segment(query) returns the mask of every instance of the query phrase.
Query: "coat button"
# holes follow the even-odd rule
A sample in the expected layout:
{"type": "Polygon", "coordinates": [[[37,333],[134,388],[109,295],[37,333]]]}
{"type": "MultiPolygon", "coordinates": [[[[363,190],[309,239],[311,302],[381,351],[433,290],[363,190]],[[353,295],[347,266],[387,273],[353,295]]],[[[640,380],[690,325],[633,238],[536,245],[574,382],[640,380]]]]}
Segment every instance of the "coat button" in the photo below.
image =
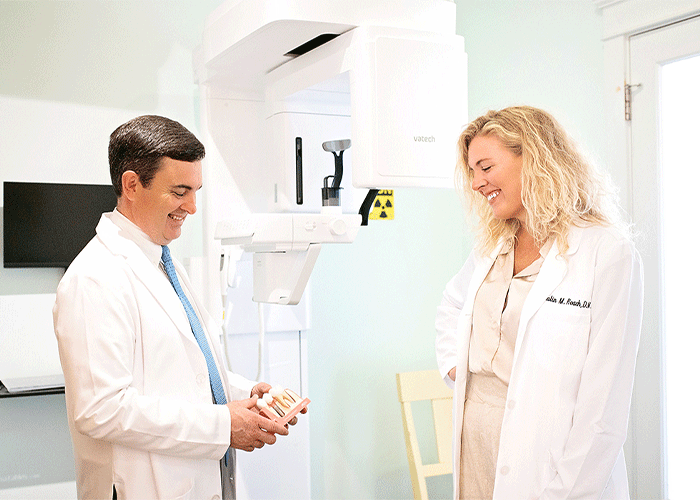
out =
{"type": "Polygon", "coordinates": [[[510,471],[510,468],[508,466],[504,466],[500,469],[500,473],[503,475],[507,475],[510,471]]]}
{"type": "Polygon", "coordinates": [[[516,404],[514,400],[510,400],[507,405],[510,410],[514,409],[516,405],[516,404]]]}
{"type": "Polygon", "coordinates": [[[205,383],[207,380],[207,376],[203,374],[198,374],[196,378],[197,384],[201,385],[205,383]]]}
{"type": "Polygon", "coordinates": [[[221,497],[218,495],[214,495],[212,498],[212,500],[221,500],[221,497]]]}

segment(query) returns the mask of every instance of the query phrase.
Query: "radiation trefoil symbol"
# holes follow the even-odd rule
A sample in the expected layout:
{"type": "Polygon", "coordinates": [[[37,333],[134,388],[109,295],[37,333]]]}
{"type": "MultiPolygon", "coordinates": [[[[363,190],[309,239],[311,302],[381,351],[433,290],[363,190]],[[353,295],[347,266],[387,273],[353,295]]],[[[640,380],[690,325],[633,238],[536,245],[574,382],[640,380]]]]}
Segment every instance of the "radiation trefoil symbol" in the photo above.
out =
{"type": "Polygon", "coordinates": [[[369,215],[370,220],[394,220],[394,203],[393,190],[380,190],[375,199],[372,210],[369,215]]]}

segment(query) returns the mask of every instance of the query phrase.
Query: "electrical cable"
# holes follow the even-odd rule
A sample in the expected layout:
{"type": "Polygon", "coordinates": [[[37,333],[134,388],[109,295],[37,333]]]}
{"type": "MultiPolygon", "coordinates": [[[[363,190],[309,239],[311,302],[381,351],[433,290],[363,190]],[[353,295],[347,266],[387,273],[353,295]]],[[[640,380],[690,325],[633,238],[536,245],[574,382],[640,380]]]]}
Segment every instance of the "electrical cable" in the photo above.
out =
{"type": "Polygon", "coordinates": [[[335,162],[334,167],[335,165],[335,170],[333,178],[333,183],[331,187],[335,189],[339,188],[342,180],[343,174],[343,156],[344,150],[342,150],[337,153],[333,152],[335,162]]]}
{"type": "Polygon", "coordinates": [[[226,327],[226,321],[229,316],[230,310],[232,306],[228,300],[227,292],[230,285],[228,281],[228,270],[230,263],[230,254],[227,250],[222,248],[220,260],[220,284],[222,300],[222,312],[223,316],[222,321],[222,332],[225,358],[226,364],[229,371],[232,371],[229,354],[228,341],[228,337],[226,327]]]}
{"type": "Polygon", "coordinates": [[[229,354],[228,337],[226,327],[226,320],[229,316],[230,311],[232,308],[232,304],[227,303],[225,309],[222,325],[222,329],[224,350],[226,364],[229,371],[233,371],[231,365],[229,354]]]}
{"type": "Polygon", "coordinates": [[[378,189],[370,189],[367,194],[360,208],[359,213],[362,217],[361,226],[367,226],[372,205],[379,191],[378,189]]]}
{"type": "Polygon", "coordinates": [[[260,383],[263,369],[265,330],[264,311],[263,307],[264,305],[262,302],[258,302],[258,311],[259,333],[258,360],[257,374],[255,380],[260,383]]]}

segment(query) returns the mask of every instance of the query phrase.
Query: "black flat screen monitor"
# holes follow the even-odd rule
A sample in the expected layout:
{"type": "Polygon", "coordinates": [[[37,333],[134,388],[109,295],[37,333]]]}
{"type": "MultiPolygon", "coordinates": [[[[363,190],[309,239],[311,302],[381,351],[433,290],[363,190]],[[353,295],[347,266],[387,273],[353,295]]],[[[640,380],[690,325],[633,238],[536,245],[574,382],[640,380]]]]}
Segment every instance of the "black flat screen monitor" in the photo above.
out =
{"type": "Polygon", "coordinates": [[[112,211],[116,205],[116,196],[111,185],[68,184],[16,182],[4,182],[3,245],[4,268],[34,267],[58,267],[67,268],[76,256],[95,234],[95,229],[102,213],[112,211]]]}

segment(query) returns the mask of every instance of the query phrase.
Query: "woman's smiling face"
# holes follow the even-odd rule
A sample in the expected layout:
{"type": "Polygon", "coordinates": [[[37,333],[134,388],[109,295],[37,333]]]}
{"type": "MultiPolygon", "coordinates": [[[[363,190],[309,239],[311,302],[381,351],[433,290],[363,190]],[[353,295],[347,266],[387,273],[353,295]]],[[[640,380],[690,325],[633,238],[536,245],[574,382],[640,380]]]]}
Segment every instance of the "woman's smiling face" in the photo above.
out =
{"type": "Polygon", "coordinates": [[[490,135],[481,135],[473,138],[468,149],[468,167],[472,170],[473,176],[471,187],[486,198],[496,219],[506,220],[515,218],[524,224],[526,213],[521,197],[522,186],[521,176],[522,168],[522,156],[515,154],[504,146],[496,136],[490,135]]]}

